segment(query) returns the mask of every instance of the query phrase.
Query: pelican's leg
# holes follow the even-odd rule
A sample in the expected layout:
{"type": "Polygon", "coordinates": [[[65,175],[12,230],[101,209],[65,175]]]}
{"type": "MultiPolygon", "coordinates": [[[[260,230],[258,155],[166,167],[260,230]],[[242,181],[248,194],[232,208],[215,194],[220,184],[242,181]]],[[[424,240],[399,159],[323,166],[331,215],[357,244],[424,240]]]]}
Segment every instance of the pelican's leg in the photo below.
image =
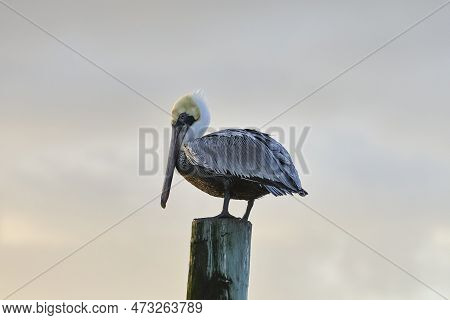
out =
{"type": "Polygon", "coordinates": [[[216,218],[236,218],[230,214],[228,210],[229,204],[231,197],[229,187],[230,189],[230,184],[228,180],[224,182],[224,200],[222,212],[218,215],[217,214],[216,218]]]}
{"type": "Polygon", "coordinates": [[[242,220],[247,221],[248,221],[249,216],[255,200],[254,199],[250,199],[252,200],[249,200],[247,206],[246,211],[243,217],[242,216],[242,220]]]}

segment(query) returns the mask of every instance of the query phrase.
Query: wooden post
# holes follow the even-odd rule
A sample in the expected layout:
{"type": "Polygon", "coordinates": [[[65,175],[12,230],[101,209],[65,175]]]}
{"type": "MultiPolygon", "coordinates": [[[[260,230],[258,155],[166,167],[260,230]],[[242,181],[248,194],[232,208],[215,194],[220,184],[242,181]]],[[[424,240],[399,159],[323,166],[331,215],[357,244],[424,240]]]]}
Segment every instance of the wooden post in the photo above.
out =
{"type": "Polygon", "coordinates": [[[187,300],[242,300],[247,299],[249,279],[251,237],[252,223],[238,219],[226,218],[206,218],[204,219],[195,219],[192,224],[192,230],[188,281],[187,296],[187,300]]]}

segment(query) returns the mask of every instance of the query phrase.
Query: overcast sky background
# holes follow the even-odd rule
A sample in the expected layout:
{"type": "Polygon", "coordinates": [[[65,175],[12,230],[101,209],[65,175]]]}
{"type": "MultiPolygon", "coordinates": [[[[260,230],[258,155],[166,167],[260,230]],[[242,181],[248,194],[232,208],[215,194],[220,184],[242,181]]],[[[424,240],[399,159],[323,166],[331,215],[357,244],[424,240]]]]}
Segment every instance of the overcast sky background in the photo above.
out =
{"type": "MultiPolygon", "coordinates": [[[[9,5],[168,111],[177,97],[200,87],[205,91],[212,116],[212,127],[258,127],[442,4],[444,0],[348,1],[221,2],[191,1],[8,1],[9,5]]],[[[8,294],[161,192],[163,168],[151,176],[138,176],[138,128],[147,127],[163,132],[170,124],[169,116],[47,35],[0,3],[0,277],[0,299],[8,294]]],[[[310,173],[305,174],[295,159],[305,188],[311,195],[301,200],[446,296],[450,296],[450,165],[450,125],[450,5],[269,125],[287,129],[294,126],[299,134],[306,125],[312,128],[302,149],[310,173]]],[[[251,217],[253,226],[250,299],[439,299],[438,295],[374,253],[294,199],[267,197],[256,202],[251,217]]],[[[17,299],[182,299],[186,295],[191,220],[195,218],[217,215],[223,200],[210,197],[184,181],[172,191],[166,210],[155,201],[11,297],[17,299]]],[[[246,204],[234,201],[230,212],[242,215],[246,204]]]]}

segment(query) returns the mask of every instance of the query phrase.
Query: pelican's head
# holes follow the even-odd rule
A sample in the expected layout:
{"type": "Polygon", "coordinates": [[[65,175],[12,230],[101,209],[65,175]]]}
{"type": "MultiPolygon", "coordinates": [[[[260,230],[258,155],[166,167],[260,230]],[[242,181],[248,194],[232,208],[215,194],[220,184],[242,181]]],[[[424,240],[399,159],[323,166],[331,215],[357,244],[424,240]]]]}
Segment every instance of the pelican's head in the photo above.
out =
{"type": "Polygon", "coordinates": [[[183,96],[177,100],[172,108],[171,115],[172,113],[172,126],[177,126],[186,125],[188,128],[184,140],[191,140],[202,136],[207,129],[210,121],[210,115],[203,96],[200,91],[195,91],[197,92],[183,96]]]}
{"type": "Polygon", "coordinates": [[[193,92],[195,93],[185,95],[176,101],[172,109],[172,134],[166,173],[161,199],[161,205],[164,209],[168,199],[177,157],[183,141],[189,141],[200,137],[204,134],[208,127],[210,119],[210,115],[203,97],[199,91],[193,92]]]}

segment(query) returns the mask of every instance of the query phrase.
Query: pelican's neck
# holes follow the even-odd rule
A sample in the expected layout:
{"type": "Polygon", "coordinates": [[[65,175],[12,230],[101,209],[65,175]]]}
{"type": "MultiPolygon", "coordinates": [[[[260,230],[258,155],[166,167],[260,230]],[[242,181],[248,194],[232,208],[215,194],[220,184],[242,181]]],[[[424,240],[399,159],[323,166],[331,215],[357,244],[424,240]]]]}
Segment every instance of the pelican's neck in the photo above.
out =
{"type": "Polygon", "coordinates": [[[210,123],[210,114],[205,102],[203,98],[199,92],[197,92],[192,95],[193,99],[197,105],[200,110],[200,115],[199,119],[192,124],[189,129],[185,137],[184,142],[188,142],[198,138],[202,137],[208,128],[210,123]]]}

